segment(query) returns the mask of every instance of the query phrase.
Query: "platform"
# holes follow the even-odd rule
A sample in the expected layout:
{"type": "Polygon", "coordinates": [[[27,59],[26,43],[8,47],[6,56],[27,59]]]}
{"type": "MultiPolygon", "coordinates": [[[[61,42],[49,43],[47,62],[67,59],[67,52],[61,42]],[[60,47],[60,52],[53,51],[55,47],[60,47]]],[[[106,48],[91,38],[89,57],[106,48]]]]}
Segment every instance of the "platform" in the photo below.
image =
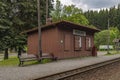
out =
{"type": "Polygon", "coordinates": [[[86,66],[97,63],[103,62],[109,60],[116,59],[114,58],[119,58],[120,56],[120,54],[116,54],[116,55],[103,56],[99,55],[98,57],[93,57],[77,58],[73,59],[59,60],[57,62],[53,62],[45,64],[41,64],[29,66],[23,67],[1,67],[0,70],[0,80],[31,80],[45,76],[53,74],[58,73],[65,71],[66,71],[78,68],[86,66]]]}

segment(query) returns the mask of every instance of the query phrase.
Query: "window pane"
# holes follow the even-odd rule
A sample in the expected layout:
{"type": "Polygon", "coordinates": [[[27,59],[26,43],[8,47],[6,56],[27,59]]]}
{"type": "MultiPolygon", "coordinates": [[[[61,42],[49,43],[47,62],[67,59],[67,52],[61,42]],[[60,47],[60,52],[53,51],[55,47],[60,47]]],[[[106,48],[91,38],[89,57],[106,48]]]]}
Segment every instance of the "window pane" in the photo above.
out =
{"type": "Polygon", "coordinates": [[[90,49],[91,47],[91,38],[90,37],[86,37],[86,50],[90,49]]]}
{"type": "Polygon", "coordinates": [[[76,50],[80,50],[82,46],[82,44],[81,40],[82,40],[80,36],[74,36],[74,45],[75,43],[74,48],[76,50]]]}
{"type": "Polygon", "coordinates": [[[89,47],[91,47],[91,38],[89,36],[89,47]]]}

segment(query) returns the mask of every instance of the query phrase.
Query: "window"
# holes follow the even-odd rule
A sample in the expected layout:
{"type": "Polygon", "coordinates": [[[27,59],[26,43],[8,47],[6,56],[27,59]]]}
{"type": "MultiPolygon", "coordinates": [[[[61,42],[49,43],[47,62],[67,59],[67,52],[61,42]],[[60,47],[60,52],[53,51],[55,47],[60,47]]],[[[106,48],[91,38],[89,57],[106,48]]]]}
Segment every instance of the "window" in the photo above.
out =
{"type": "Polygon", "coordinates": [[[74,42],[75,46],[74,44],[74,50],[81,50],[82,44],[82,40],[81,36],[74,36],[74,42]]]}
{"type": "Polygon", "coordinates": [[[91,46],[91,38],[90,37],[86,37],[86,50],[90,50],[91,46]]]}

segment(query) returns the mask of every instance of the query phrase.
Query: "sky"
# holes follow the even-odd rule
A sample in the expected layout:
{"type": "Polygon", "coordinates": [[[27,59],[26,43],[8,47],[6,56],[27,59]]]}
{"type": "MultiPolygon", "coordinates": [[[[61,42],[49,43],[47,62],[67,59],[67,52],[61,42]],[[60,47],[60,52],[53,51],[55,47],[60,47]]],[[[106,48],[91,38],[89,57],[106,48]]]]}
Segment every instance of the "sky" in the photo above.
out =
{"type": "Polygon", "coordinates": [[[120,0],[60,0],[63,5],[69,5],[73,4],[77,6],[76,7],[80,8],[84,11],[91,10],[98,10],[99,11],[101,9],[109,8],[115,6],[117,6],[120,2],[120,0]]]}

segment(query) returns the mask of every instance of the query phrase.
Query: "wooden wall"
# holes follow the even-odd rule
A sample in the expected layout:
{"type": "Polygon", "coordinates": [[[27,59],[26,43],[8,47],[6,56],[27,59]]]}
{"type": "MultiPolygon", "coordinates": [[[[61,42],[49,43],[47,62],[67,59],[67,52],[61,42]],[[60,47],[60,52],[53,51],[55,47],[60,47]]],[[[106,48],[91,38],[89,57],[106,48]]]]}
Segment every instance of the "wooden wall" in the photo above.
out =
{"type": "MultiPolygon", "coordinates": [[[[50,27],[52,28],[42,30],[42,49],[43,53],[52,53],[57,57],[60,59],[65,58],[79,57],[82,56],[88,56],[92,55],[91,50],[87,50],[86,47],[87,43],[86,45],[86,37],[82,37],[82,48],[79,50],[75,50],[74,47],[75,49],[74,45],[75,46],[74,40],[73,29],[69,28],[64,28],[61,26],[57,27],[50,27]]],[[[28,35],[28,54],[38,54],[38,33],[37,31],[29,34],[28,35]]],[[[91,46],[95,45],[94,44],[94,38],[93,33],[89,32],[88,31],[86,36],[89,37],[91,37],[91,44],[92,42],[91,46]]]]}
{"type": "MultiPolygon", "coordinates": [[[[82,37],[82,48],[80,50],[76,50],[74,49],[75,47],[74,37],[73,33],[73,29],[67,29],[59,28],[58,31],[59,35],[58,40],[63,40],[63,43],[59,43],[58,53],[56,54],[60,57],[58,58],[70,58],[75,57],[88,56],[92,55],[91,50],[87,50],[86,47],[87,43],[86,45],[86,37],[82,37]]],[[[92,34],[88,32],[87,31],[87,35],[86,36],[91,38],[91,46],[95,45],[94,44],[94,38],[93,34],[92,34]]]]}

